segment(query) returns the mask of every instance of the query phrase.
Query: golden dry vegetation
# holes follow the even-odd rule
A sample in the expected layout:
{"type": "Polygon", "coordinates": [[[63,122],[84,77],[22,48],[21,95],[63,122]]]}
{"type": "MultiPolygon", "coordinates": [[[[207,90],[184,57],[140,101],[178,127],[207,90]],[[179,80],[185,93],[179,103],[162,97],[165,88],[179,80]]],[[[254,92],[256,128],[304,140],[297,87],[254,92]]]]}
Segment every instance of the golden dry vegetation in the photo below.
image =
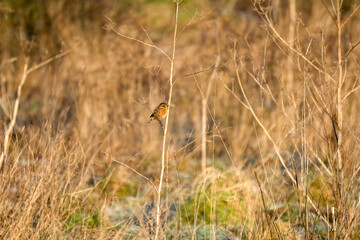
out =
{"type": "Polygon", "coordinates": [[[0,5],[1,103],[0,212],[0,238],[5,239],[360,239],[359,210],[359,166],[360,117],[359,84],[360,68],[360,2],[356,0],[285,0],[203,0],[175,2],[169,0],[75,1],[69,0],[49,1],[1,0],[0,5]],[[147,123],[152,110],[165,100],[162,87],[170,106],[170,114],[160,127],[157,121],[147,123]]]}

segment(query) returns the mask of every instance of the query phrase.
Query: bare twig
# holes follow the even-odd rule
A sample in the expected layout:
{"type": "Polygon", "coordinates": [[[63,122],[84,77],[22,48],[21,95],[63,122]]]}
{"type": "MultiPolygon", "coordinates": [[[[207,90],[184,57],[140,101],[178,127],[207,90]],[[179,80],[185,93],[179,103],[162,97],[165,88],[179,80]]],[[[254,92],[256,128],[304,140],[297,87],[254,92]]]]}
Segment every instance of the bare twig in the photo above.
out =
{"type": "Polygon", "coordinates": [[[149,68],[147,68],[150,73],[152,74],[153,78],[154,79],[156,80],[163,94],[165,102],[168,104],[168,100],[166,96],[166,94],[162,86],[158,77],[158,75],[161,69],[162,65],[163,61],[161,64],[161,65],[157,66],[157,70],[156,72],[156,67],[153,67],[153,69],[149,70],[149,68]]]}
{"type": "Polygon", "coordinates": [[[345,55],[344,59],[346,59],[349,55],[360,43],[360,41],[358,41],[355,45],[351,47],[351,48],[345,55]]]}
{"type": "Polygon", "coordinates": [[[8,147],[9,137],[12,132],[15,125],[16,120],[17,116],[20,98],[21,97],[22,87],[24,84],[27,77],[28,65],[28,60],[26,60],[26,62],[24,66],[23,74],[19,85],[17,91],[17,98],[15,102],[14,109],[11,121],[9,126],[5,133],[4,144],[3,150],[0,157],[0,169],[2,169],[4,159],[7,155],[8,147]]]}
{"type": "Polygon", "coordinates": [[[300,57],[304,60],[311,66],[319,72],[323,74],[329,78],[329,79],[334,80],[333,77],[326,72],[318,66],[316,65],[301,52],[289,44],[279,33],[274,26],[265,9],[260,5],[253,1],[253,5],[257,10],[259,15],[267,25],[272,31],[275,36],[284,44],[286,45],[288,49],[289,49],[300,57]]]}
{"type": "Polygon", "coordinates": [[[109,29],[111,30],[118,35],[124,38],[135,41],[149,47],[154,48],[161,52],[170,62],[171,60],[170,56],[161,49],[151,42],[152,43],[147,43],[138,39],[125,35],[121,33],[115,29],[115,25],[114,23],[109,17],[105,16],[109,21],[110,22],[110,26],[106,26],[105,29],[109,29]]]}
{"type": "Polygon", "coordinates": [[[26,59],[21,80],[17,90],[17,97],[15,101],[14,108],[11,121],[5,133],[3,150],[2,151],[0,158],[0,169],[4,168],[3,167],[3,164],[7,155],[8,150],[9,146],[9,138],[12,132],[16,122],[18,111],[23,85],[24,85],[28,75],[32,72],[62,57],[63,57],[68,54],[71,50],[68,50],[64,52],[48,59],[28,69],[29,59],[26,59]]]}
{"type": "Polygon", "coordinates": [[[358,5],[355,9],[346,20],[342,23],[341,27],[343,27],[353,16],[357,11],[358,10],[360,9],[360,5],[358,5]]]}
{"type": "Polygon", "coordinates": [[[217,64],[212,64],[212,65],[204,69],[191,73],[183,75],[183,77],[193,76],[194,75],[208,71],[217,69],[218,68],[220,67],[215,65],[217,64]]]}
{"type": "Polygon", "coordinates": [[[339,196],[338,203],[340,204],[342,196],[343,181],[342,164],[342,144],[343,138],[342,133],[343,119],[342,106],[343,108],[342,95],[343,72],[342,49],[342,38],[341,40],[342,35],[341,14],[341,5],[340,0],[337,0],[337,14],[338,36],[338,65],[339,71],[337,91],[337,115],[338,133],[337,156],[337,170],[338,186],[338,190],[339,196]]]}
{"type": "Polygon", "coordinates": [[[337,26],[338,27],[336,20],[333,15],[330,11],[325,2],[323,1],[325,0],[321,0],[321,1],[323,5],[327,11],[332,20],[336,27],[337,26]]]}
{"type": "Polygon", "coordinates": [[[249,107],[245,104],[247,103],[245,103],[237,96],[235,92],[230,89],[225,83],[221,76],[218,75],[219,78],[223,84],[227,91],[228,91],[242,104],[245,108],[249,109],[249,107]]]}
{"type": "Polygon", "coordinates": [[[154,75],[154,77],[157,81],[162,92],[164,97],[164,99],[168,105],[168,100],[166,96],[166,94],[162,86],[161,85],[160,80],[159,80],[157,75],[154,75]]]}
{"type": "Polygon", "coordinates": [[[156,192],[157,190],[157,189],[153,182],[148,178],[142,174],[138,172],[138,171],[126,164],[120,161],[115,159],[107,153],[106,152],[102,152],[104,153],[106,157],[115,162],[120,164],[125,167],[129,169],[138,175],[146,180],[152,185],[155,190],[156,192]]]}
{"type": "MultiPolygon", "coordinates": [[[[244,97],[246,105],[256,121],[263,130],[268,138],[272,144],[277,155],[280,161],[280,162],[284,168],[286,173],[294,185],[298,184],[294,176],[286,165],[284,160],[280,153],[278,146],[272,137],[269,132],[257,116],[257,115],[253,109],[248,99],[242,84],[241,81],[238,66],[236,59],[236,52],[234,49],[234,56],[233,60],[235,65],[236,71],[236,77],[242,93],[244,97]]],[[[323,220],[329,225],[328,221],[322,215],[321,217],[321,213],[316,206],[308,194],[307,198],[310,203],[314,209],[323,220]]],[[[234,48],[235,50],[236,48],[236,42],[234,48]]]]}
{"type": "Polygon", "coordinates": [[[360,85],[354,88],[350,91],[343,97],[343,101],[353,93],[359,89],[360,87],[360,85]]]}
{"type": "Polygon", "coordinates": [[[27,70],[27,74],[29,74],[34,71],[52,62],[65,56],[71,52],[71,49],[68,50],[62,53],[55,55],[55,56],[48,59],[34,66],[27,70]]]}
{"type": "Polygon", "coordinates": [[[211,91],[214,80],[215,79],[216,69],[220,62],[220,56],[219,54],[216,58],[214,71],[212,73],[209,80],[205,98],[202,99],[202,141],[201,145],[202,153],[202,173],[204,182],[205,184],[206,178],[206,162],[207,134],[206,135],[207,127],[207,107],[206,109],[208,99],[210,95],[210,91],[211,91]]]}

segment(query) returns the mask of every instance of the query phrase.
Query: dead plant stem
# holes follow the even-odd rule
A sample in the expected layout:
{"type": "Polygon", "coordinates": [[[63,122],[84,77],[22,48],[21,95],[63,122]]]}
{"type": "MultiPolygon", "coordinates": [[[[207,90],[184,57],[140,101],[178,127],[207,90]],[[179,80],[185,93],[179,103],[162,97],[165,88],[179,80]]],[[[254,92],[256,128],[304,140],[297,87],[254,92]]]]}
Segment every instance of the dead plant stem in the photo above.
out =
{"type": "Polygon", "coordinates": [[[7,156],[9,145],[9,139],[15,125],[17,117],[20,101],[21,96],[22,92],[22,88],[26,81],[28,75],[32,72],[66,55],[71,51],[69,50],[66,51],[48,59],[28,69],[29,64],[29,60],[28,57],[25,61],[22,77],[19,85],[17,90],[17,94],[14,106],[14,108],[10,124],[5,133],[4,142],[4,144],[0,158],[0,169],[4,168],[3,167],[3,164],[7,156]]]}
{"type": "Polygon", "coordinates": [[[165,164],[166,142],[167,136],[168,126],[170,115],[171,104],[172,98],[173,85],[174,63],[175,58],[176,42],[177,35],[178,19],[178,14],[179,6],[180,2],[177,0],[175,0],[175,24],[174,29],[173,40],[172,55],[170,63],[170,75],[169,79],[170,87],[169,92],[168,113],[165,124],[163,140],[162,152],[161,165],[161,170],[160,177],[157,194],[156,213],[156,223],[155,240],[158,239],[159,235],[160,225],[160,219],[161,211],[160,207],[161,203],[161,194],[163,179],[164,178],[165,164]]]}
{"type": "Polygon", "coordinates": [[[337,15],[338,37],[338,63],[339,71],[337,91],[337,115],[338,133],[337,156],[337,171],[338,185],[338,189],[339,197],[338,202],[341,206],[342,188],[343,181],[342,164],[342,142],[343,138],[342,133],[343,118],[342,107],[342,89],[343,79],[342,56],[342,49],[341,51],[342,43],[341,38],[342,34],[341,15],[341,5],[340,0],[337,0],[337,15]]]}

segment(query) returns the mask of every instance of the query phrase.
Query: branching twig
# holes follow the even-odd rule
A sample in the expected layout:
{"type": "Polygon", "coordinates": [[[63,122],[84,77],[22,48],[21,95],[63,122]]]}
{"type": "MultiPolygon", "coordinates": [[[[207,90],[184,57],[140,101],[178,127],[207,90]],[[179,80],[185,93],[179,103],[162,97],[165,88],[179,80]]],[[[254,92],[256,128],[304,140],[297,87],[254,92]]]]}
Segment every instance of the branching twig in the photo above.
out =
{"type": "Polygon", "coordinates": [[[9,138],[12,132],[16,122],[18,111],[23,85],[24,85],[28,75],[32,72],[68,54],[71,50],[68,50],[64,52],[48,59],[28,69],[29,60],[27,58],[24,66],[23,73],[20,83],[17,90],[17,97],[15,101],[13,115],[12,113],[12,118],[8,128],[5,133],[3,150],[2,151],[0,158],[0,170],[1,168],[2,170],[5,159],[6,159],[9,146],[9,138]]]}
{"type": "Polygon", "coordinates": [[[345,55],[344,59],[346,59],[349,55],[360,43],[360,41],[358,41],[355,45],[351,47],[351,48],[345,55]]]}
{"type": "Polygon", "coordinates": [[[216,66],[216,64],[212,64],[212,65],[204,69],[191,73],[183,75],[183,77],[193,76],[194,75],[208,71],[213,70],[214,70],[220,67],[221,66],[216,66]]]}
{"type": "Polygon", "coordinates": [[[286,45],[288,49],[289,49],[300,57],[304,60],[311,66],[319,72],[323,74],[329,78],[330,79],[334,81],[333,77],[326,72],[318,66],[313,63],[313,61],[312,61],[306,57],[303,53],[296,49],[283,38],[275,28],[271,20],[263,7],[253,1],[253,5],[257,10],[259,15],[267,25],[272,31],[277,38],[284,44],[286,45]]]}
{"type": "MultiPolygon", "coordinates": [[[[235,66],[236,73],[236,77],[242,93],[244,97],[247,107],[252,114],[254,118],[259,125],[261,127],[272,144],[277,155],[281,163],[284,168],[286,173],[294,185],[298,184],[294,176],[286,165],[284,160],[280,153],[278,146],[272,137],[269,132],[257,116],[257,115],[253,109],[248,99],[242,84],[241,81],[238,66],[236,59],[236,51],[234,50],[234,57],[233,59],[235,66]]],[[[323,220],[329,225],[328,221],[322,215],[321,217],[321,213],[311,199],[309,195],[306,197],[314,209],[323,220]]],[[[234,47],[234,49],[237,49],[236,48],[236,43],[234,47]]]]}
{"type": "MultiPolygon", "coordinates": [[[[138,42],[146,46],[157,49],[159,51],[170,61],[172,61],[171,60],[170,56],[161,49],[151,42],[150,44],[140,40],[123,34],[119,32],[115,29],[115,26],[113,22],[109,17],[105,16],[109,21],[110,22],[110,26],[106,26],[105,29],[109,29],[116,33],[118,35],[124,38],[138,42]]],[[[147,33],[146,34],[148,37],[147,33]]]]}
{"type": "Polygon", "coordinates": [[[26,60],[24,67],[23,74],[19,85],[17,91],[17,97],[15,102],[14,109],[11,121],[9,126],[5,133],[4,144],[3,150],[0,157],[0,169],[2,169],[4,160],[7,155],[8,147],[9,137],[12,132],[15,125],[16,120],[17,116],[20,98],[21,97],[22,87],[24,84],[27,77],[28,71],[28,60],[26,60]]]}
{"type": "Polygon", "coordinates": [[[343,27],[353,16],[357,11],[358,10],[360,9],[360,5],[358,5],[355,9],[346,20],[342,23],[341,27],[343,27]]]}
{"type": "Polygon", "coordinates": [[[108,153],[104,152],[105,156],[111,160],[122,165],[123,166],[129,169],[138,175],[146,180],[152,185],[156,192],[157,191],[158,191],[156,187],[152,181],[148,178],[134,169],[128,165],[120,161],[115,159],[111,156],[108,153]]]}
{"type": "Polygon", "coordinates": [[[327,11],[332,20],[336,27],[337,26],[338,27],[336,20],[333,15],[330,11],[325,2],[323,1],[325,0],[321,0],[321,1],[323,5],[327,11]]]}
{"type": "Polygon", "coordinates": [[[164,101],[165,100],[168,105],[169,103],[169,102],[166,96],[166,94],[162,86],[161,85],[160,80],[159,80],[157,75],[154,75],[154,77],[157,81],[162,92],[164,97],[164,101]]]}
{"type": "Polygon", "coordinates": [[[360,85],[354,88],[350,91],[343,97],[343,101],[353,93],[359,89],[360,87],[360,85]]]}

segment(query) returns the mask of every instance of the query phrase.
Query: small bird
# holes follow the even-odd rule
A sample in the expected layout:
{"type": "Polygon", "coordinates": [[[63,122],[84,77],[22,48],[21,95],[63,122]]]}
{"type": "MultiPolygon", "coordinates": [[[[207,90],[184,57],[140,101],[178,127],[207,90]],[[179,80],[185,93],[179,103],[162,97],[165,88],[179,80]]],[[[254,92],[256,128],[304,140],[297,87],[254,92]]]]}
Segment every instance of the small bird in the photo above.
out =
{"type": "Polygon", "coordinates": [[[165,103],[159,103],[161,104],[157,107],[155,109],[152,114],[151,113],[150,119],[148,123],[149,123],[153,120],[160,120],[166,117],[168,113],[168,105],[165,103]]]}

